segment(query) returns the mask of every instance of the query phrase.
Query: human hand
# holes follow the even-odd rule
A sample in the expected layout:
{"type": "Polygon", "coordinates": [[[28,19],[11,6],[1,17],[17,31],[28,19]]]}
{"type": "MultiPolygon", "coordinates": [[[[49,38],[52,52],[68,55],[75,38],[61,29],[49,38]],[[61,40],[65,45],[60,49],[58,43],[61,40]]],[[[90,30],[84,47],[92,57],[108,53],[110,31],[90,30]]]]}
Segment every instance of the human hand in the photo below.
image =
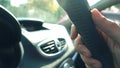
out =
{"type": "MultiPolygon", "coordinates": [[[[111,52],[112,52],[113,58],[116,68],[120,68],[120,58],[119,60],[120,54],[120,35],[119,37],[120,33],[120,27],[115,23],[109,20],[102,15],[97,9],[93,9],[91,12],[94,23],[96,26],[96,27],[103,37],[107,43],[109,48],[110,48],[111,52]]],[[[80,53],[81,56],[86,65],[87,68],[102,68],[102,66],[100,62],[100,61],[97,60],[91,57],[91,53],[85,46],[82,42],[80,34],[78,34],[74,25],[72,25],[71,34],[71,38],[74,39],[75,39],[75,48],[78,53],[80,53]]]]}

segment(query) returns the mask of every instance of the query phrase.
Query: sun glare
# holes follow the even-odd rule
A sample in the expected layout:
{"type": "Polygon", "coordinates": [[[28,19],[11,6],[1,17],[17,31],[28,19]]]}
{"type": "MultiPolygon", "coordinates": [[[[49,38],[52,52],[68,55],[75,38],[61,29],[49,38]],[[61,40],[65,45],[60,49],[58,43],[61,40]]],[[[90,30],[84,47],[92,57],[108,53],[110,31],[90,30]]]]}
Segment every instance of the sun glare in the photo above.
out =
{"type": "Polygon", "coordinates": [[[11,2],[10,2],[12,6],[18,7],[22,4],[28,3],[26,2],[29,0],[11,0],[11,2]]]}
{"type": "MultiPolygon", "coordinates": [[[[11,0],[11,2],[10,2],[12,6],[18,7],[22,4],[28,3],[26,2],[29,0],[11,0]]],[[[90,6],[91,6],[97,2],[101,0],[88,0],[90,6]]],[[[57,4],[56,0],[53,1],[57,4]]]]}
{"type": "Polygon", "coordinates": [[[98,2],[99,1],[101,0],[88,0],[89,5],[91,6],[98,2]]]}

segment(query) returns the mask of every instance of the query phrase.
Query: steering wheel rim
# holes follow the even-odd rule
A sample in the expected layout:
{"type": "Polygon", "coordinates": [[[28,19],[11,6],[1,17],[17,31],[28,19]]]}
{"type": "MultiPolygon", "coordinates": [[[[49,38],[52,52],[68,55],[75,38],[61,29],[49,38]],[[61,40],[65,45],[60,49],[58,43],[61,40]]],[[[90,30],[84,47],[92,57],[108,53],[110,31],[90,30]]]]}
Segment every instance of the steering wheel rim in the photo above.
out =
{"type": "Polygon", "coordinates": [[[2,6],[0,6],[0,32],[1,30],[0,37],[0,45],[1,43],[0,48],[0,54],[1,66],[0,68],[17,68],[18,65],[22,56],[22,50],[23,52],[22,47],[21,43],[20,45],[21,35],[21,30],[18,22],[14,16],[6,9],[2,6]]]}
{"type": "Polygon", "coordinates": [[[100,61],[102,65],[102,68],[112,68],[116,67],[114,65],[112,54],[108,46],[107,45],[107,44],[103,38],[99,33],[96,28],[93,22],[89,6],[87,2],[87,0],[73,0],[75,1],[71,0],[58,0],[58,2],[63,9],[65,10],[75,26],[76,26],[77,31],[82,37],[83,41],[88,49],[91,51],[92,55],[92,57],[100,61]]]}

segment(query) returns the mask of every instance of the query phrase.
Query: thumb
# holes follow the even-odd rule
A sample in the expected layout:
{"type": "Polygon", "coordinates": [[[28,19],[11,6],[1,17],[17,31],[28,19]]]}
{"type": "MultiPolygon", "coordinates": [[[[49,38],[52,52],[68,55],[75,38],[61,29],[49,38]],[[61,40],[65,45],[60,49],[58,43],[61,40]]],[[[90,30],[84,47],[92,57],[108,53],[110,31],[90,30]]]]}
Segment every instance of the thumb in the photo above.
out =
{"type": "Polygon", "coordinates": [[[115,23],[109,20],[102,15],[97,9],[93,9],[91,13],[92,13],[92,17],[95,25],[104,32],[112,39],[118,43],[119,45],[120,43],[120,27],[115,23]]]}

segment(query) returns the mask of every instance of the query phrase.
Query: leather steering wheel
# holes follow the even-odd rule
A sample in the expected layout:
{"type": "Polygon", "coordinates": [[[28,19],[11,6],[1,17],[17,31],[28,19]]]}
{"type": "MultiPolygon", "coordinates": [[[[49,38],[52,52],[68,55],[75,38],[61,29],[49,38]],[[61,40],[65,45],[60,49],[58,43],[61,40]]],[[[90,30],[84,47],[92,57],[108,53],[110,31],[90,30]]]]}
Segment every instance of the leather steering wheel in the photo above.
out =
{"type": "Polygon", "coordinates": [[[15,18],[11,13],[7,11],[4,7],[0,6],[0,68],[17,68],[18,65],[22,55],[22,50],[21,52],[22,47],[21,47],[22,45],[20,44],[21,34],[21,30],[17,20],[15,18]]]}
{"type": "Polygon", "coordinates": [[[72,21],[73,23],[76,27],[77,31],[82,37],[82,39],[86,46],[91,52],[92,53],[92,57],[98,60],[102,63],[102,68],[113,68],[115,67],[114,64],[111,52],[109,48],[103,38],[99,33],[96,28],[93,22],[91,14],[89,4],[88,6],[87,0],[58,0],[58,2],[62,8],[66,11],[69,17],[72,21]]]}

